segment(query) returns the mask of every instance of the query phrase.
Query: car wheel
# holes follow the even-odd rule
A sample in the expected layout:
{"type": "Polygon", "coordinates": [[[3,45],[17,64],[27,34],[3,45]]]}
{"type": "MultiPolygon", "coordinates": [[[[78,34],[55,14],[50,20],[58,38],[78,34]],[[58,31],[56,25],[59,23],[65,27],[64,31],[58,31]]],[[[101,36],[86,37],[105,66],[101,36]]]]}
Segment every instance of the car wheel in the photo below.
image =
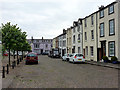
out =
{"type": "Polygon", "coordinates": [[[38,61],[35,63],[38,64],[38,61]]]}

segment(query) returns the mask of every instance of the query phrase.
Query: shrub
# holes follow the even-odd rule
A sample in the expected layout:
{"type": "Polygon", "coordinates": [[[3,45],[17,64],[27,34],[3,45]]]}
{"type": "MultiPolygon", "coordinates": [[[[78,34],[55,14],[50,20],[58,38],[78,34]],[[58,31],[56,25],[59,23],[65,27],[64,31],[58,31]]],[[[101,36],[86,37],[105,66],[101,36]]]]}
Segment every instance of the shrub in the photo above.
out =
{"type": "Polygon", "coordinates": [[[112,57],[111,58],[111,62],[116,61],[119,59],[115,56],[114,56],[112,57]]]}
{"type": "Polygon", "coordinates": [[[109,62],[109,60],[107,56],[103,56],[104,63],[105,62],[109,62]]]}

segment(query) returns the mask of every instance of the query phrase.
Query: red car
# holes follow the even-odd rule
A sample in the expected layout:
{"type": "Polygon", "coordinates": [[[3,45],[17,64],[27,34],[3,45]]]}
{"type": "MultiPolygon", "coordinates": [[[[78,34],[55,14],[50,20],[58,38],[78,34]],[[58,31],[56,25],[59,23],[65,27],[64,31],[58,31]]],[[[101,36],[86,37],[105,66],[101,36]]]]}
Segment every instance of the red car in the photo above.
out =
{"type": "Polygon", "coordinates": [[[8,54],[6,53],[4,53],[3,56],[8,56],[8,54]]]}
{"type": "Polygon", "coordinates": [[[38,55],[35,53],[33,52],[31,52],[27,54],[26,57],[25,64],[31,63],[35,63],[38,64],[38,55]]]}

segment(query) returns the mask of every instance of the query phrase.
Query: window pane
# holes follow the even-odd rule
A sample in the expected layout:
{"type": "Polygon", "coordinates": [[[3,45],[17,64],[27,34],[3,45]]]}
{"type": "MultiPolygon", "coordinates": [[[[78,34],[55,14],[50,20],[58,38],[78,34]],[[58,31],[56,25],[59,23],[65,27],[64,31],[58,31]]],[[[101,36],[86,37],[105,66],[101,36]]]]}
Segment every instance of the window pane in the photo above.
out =
{"type": "Polygon", "coordinates": [[[91,34],[91,38],[93,41],[94,37],[94,33],[92,29],[91,34]]]}
{"type": "Polygon", "coordinates": [[[113,5],[109,7],[109,14],[113,13],[114,11],[114,6],[113,5]]]}
{"type": "Polygon", "coordinates": [[[93,56],[93,47],[91,47],[91,56],[93,56]]]}
{"type": "Polygon", "coordinates": [[[109,28],[110,30],[109,29],[110,33],[109,32],[110,35],[114,34],[114,20],[110,20],[112,21],[109,21],[109,28]]]}
{"type": "Polygon", "coordinates": [[[104,17],[104,10],[103,10],[101,11],[100,12],[100,18],[104,17]]]}
{"type": "Polygon", "coordinates": [[[115,50],[115,46],[114,48],[115,44],[114,46],[115,43],[114,42],[110,42],[109,45],[109,56],[114,56],[115,55],[115,51],[114,53],[115,50]]]}
{"type": "Polygon", "coordinates": [[[100,25],[100,36],[104,36],[104,23],[103,23],[101,24],[100,25]]]}

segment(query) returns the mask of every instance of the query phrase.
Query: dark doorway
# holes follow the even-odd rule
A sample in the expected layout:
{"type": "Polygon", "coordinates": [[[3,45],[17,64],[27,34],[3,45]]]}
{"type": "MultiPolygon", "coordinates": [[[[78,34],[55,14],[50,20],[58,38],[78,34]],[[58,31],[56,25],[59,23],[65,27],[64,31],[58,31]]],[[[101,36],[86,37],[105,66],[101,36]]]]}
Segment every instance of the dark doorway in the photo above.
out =
{"type": "Polygon", "coordinates": [[[100,61],[102,59],[101,56],[101,48],[97,48],[97,61],[100,61]]]}
{"type": "Polygon", "coordinates": [[[43,53],[43,49],[41,49],[41,55],[43,53]]]}
{"type": "Polygon", "coordinates": [[[85,55],[85,49],[83,49],[84,57],[85,55]]]}
{"type": "Polygon", "coordinates": [[[64,56],[65,52],[64,53],[64,49],[62,49],[62,56],[64,56]]]}
{"type": "Polygon", "coordinates": [[[102,60],[103,56],[106,56],[106,41],[101,41],[101,58],[102,60]]]}
{"type": "Polygon", "coordinates": [[[73,46],[72,53],[75,53],[75,46],[73,46]]]}

